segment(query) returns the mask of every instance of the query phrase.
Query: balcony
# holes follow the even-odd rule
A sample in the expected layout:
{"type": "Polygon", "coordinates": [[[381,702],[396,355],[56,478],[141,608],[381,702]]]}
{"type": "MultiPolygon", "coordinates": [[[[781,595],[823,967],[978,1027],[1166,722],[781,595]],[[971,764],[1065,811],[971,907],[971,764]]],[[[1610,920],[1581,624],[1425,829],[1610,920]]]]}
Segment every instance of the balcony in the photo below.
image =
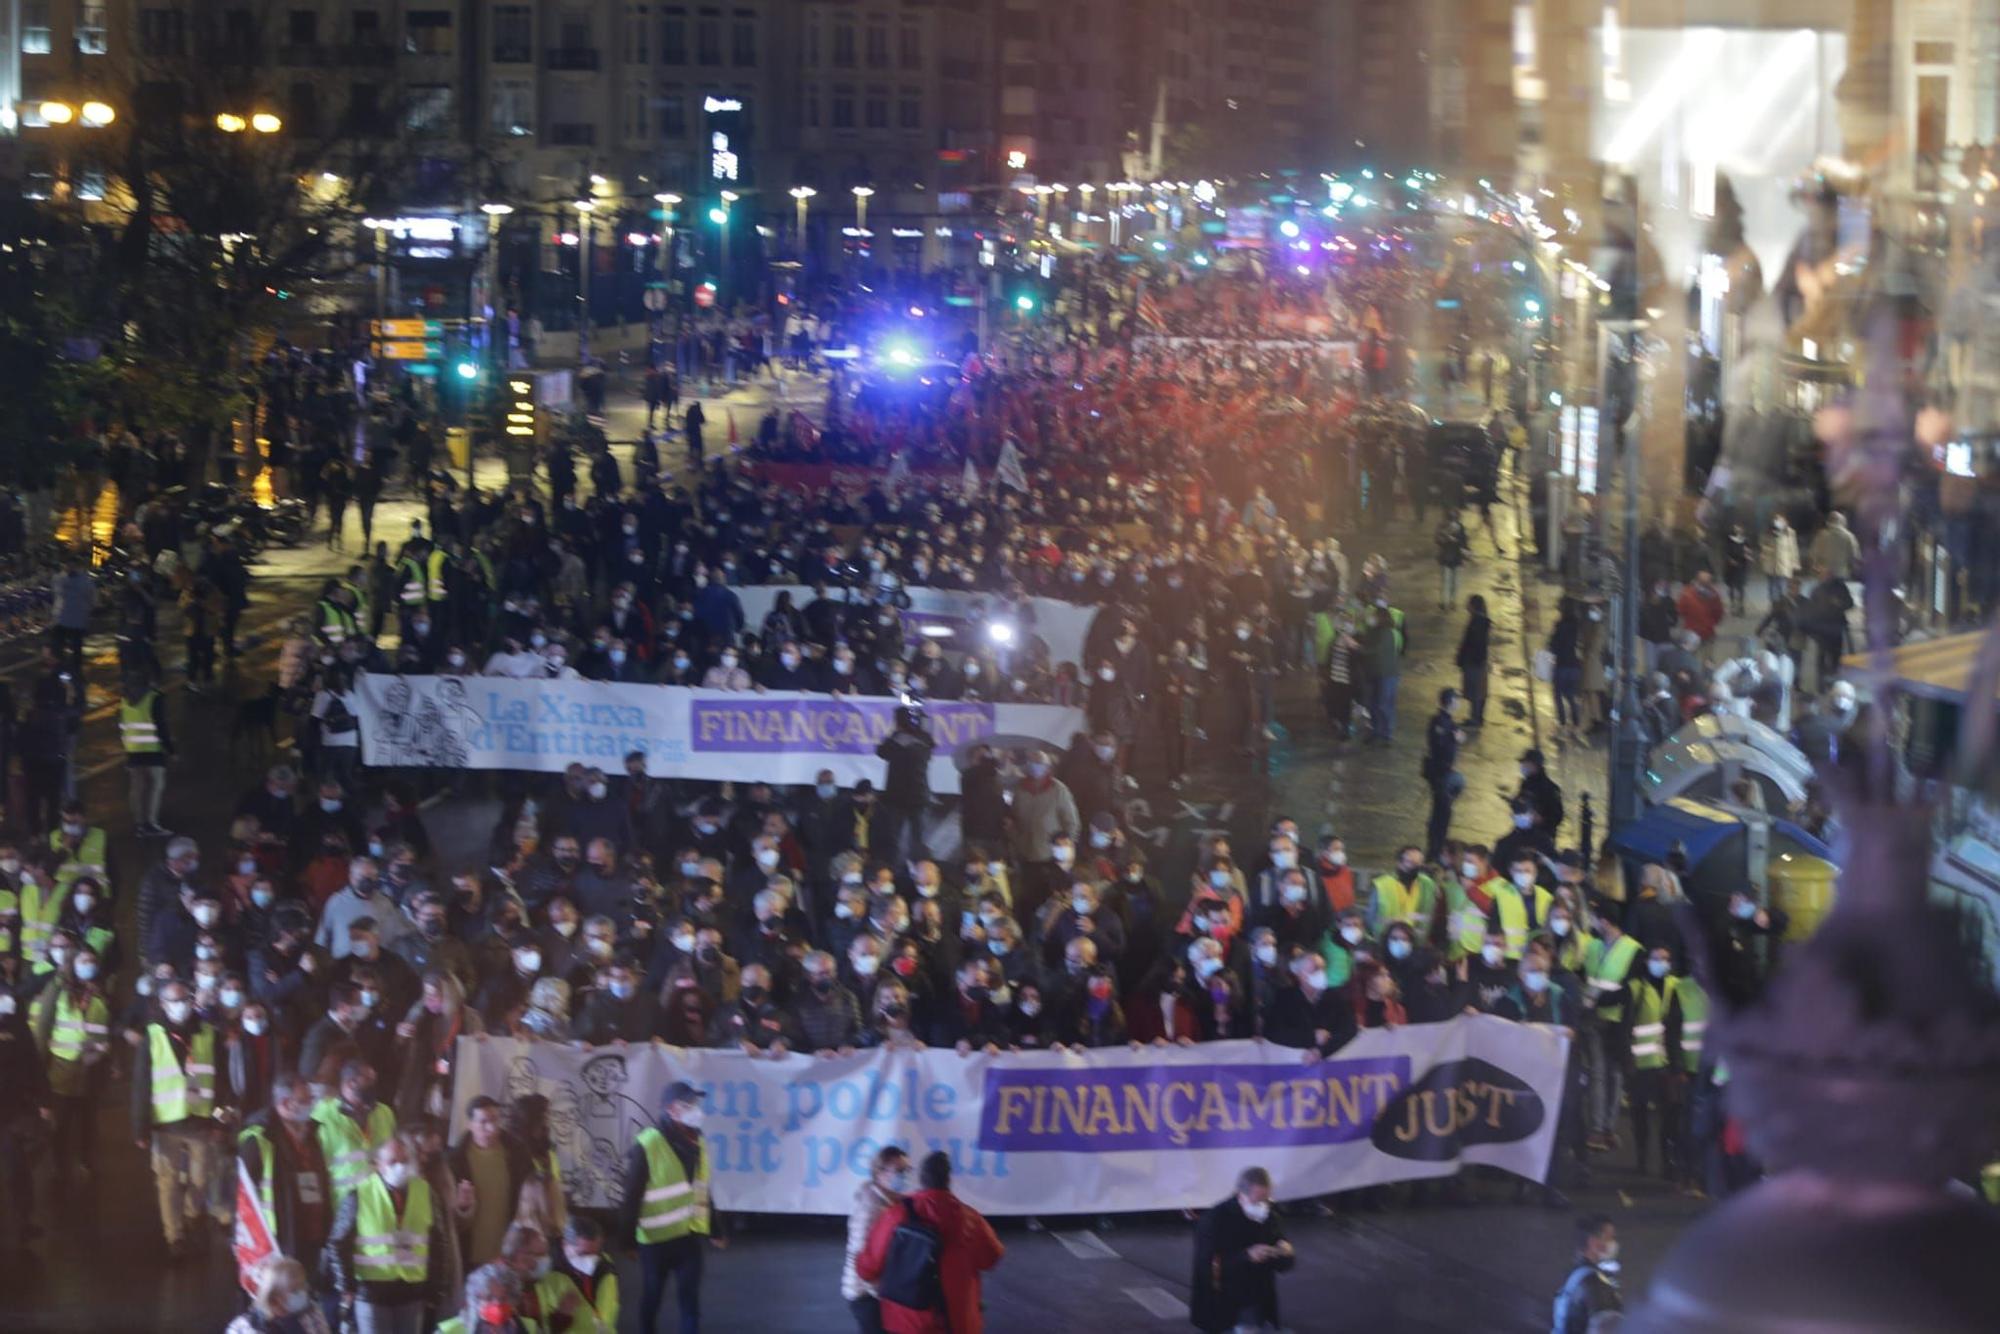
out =
{"type": "Polygon", "coordinates": [[[561,146],[594,146],[596,137],[596,126],[592,123],[552,123],[550,127],[549,142],[561,146]]]}
{"type": "Polygon", "coordinates": [[[545,67],[550,70],[594,72],[600,69],[600,58],[598,49],[593,47],[569,47],[565,48],[552,48],[545,51],[545,67]]]}

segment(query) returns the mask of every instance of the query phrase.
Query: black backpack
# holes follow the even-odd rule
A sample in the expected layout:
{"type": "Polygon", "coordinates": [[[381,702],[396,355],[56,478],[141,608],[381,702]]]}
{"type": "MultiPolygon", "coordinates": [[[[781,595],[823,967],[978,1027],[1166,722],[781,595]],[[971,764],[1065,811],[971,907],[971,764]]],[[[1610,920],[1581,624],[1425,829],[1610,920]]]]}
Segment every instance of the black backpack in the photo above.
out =
{"type": "Polygon", "coordinates": [[[905,1308],[928,1312],[944,1309],[940,1270],[942,1239],[936,1230],[917,1216],[907,1200],[903,1206],[903,1217],[894,1230],[877,1287],[880,1299],[905,1308]]]}

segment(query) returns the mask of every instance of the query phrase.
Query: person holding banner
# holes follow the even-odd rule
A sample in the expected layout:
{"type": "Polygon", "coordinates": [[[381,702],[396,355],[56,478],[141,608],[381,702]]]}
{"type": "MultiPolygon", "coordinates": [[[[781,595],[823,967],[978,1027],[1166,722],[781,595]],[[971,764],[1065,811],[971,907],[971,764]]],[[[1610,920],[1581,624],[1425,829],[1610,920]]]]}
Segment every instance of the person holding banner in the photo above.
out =
{"type": "Polygon", "coordinates": [[[309,1084],[302,1075],[287,1071],[272,1080],[270,1106],[247,1119],[237,1141],[239,1234],[244,1216],[254,1210],[270,1246],[283,1256],[318,1259],[332,1230],[334,1197],[332,1182],[312,1116],[313,1104],[309,1084]]]}
{"type": "Polygon", "coordinates": [[[1284,1237],[1272,1207],[1272,1181],[1265,1168],[1252,1166],[1240,1173],[1235,1194],[1204,1213],[1196,1232],[1190,1308],[1191,1323],[1203,1331],[1275,1331],[1281,1328],[1276,1277],[1295,1266],[1295,1251],[1284,1237]]]}

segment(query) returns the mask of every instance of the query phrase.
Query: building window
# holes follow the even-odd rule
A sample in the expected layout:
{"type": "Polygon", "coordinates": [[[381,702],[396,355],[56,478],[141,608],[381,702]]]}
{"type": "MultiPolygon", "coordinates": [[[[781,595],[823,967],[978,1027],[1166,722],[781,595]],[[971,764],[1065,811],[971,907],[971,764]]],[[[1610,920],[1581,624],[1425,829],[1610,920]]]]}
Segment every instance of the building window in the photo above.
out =
{"type": "Polygon", "coordinates": [[[854,67],[856,62],[856,41],[855,30],[851,21],[842,21],[835,24],[832,37],[832,64],[835,68],[850,69],[854,67]]]}
{"type": "Polygon", "coordinates": [[[505,79],[495,81],[492,86],[491,103],[491,124],[495,133],[511,137],[524,137],[533,133],[534,117],[533,84],[523,80],[505,79]]]}
{"type": "Polygon", "coordinates": [[[821,29],[817,13],[809,16],[804,35],[804,52],[803,63],[805,68],[812,69],[819,67],[821,56],[821,29]]]}
{"type": "Polygon", "coordinates": [[[684,95],[677,93],[671,93],[661,97],[659,101],[661,136],[670,139],[683,139],[687,131],[686,102],[684,95]]]}
{"type": "Polygon", "coordinates": [[[52,48],[49,0],[24,0],[21,11],[21,52],[28,55],[49,54],[52,48]]]}
{"type": "Polygon", "coordinates": [[[447,10],[412,10],[407,12],[404,48],[407,54],[434,57],[449,57],[453,52],[452,13],[447,10]]]}
{"type": "Polygon", "coordinates": [[[625,61],[632,64],[643,65],[649,62],[651,32],[650,9],[646,4],[626,5],[625,61]]]}
{"type": "Polygon", "coordinates": [[[685,65],[687,61],[687,22],[683,11],[676,10],[663,13],[660,29],[660,41],[661,63],[665,65],[685,65]]]}
{"type": "Polygon", "coordinates": [[[921,68],[922,41],[921,30],[917,25],[906,23],[899,28],[898,59],[900,68],[906,70],[916,70],[921,68]]]}
{"type": "Polygon", "coordinates": [[[358,47],[373,48],[381,44],[381,17],[380,12],[372,9],[355,10],[351,16],[352,36],[353,43],[358,47]]]}
{"type": "Polygon", "coordinates": [[[498,63],[531,63],[533,59],[533,20],[531,7],[523,5],[498,5],[493,12],[493,62],[498,63]]]}
{"type": "Polygon", "coordinates": [[[320,131],[319,118],[319,98],[317,86],[309,82],[294,82],[290,86],[285,115],[286,128],[296,134],[307,136],[317,135],[320,131]]]}
{"type": "Polygon", "coordinates": [[[287,43],[294,46],[310,46],[318,43],[318,12],[313,10],[293,10],[288,13],[287,28],[287,43]]]}
{"type": "Polygon", "coordinates": [[[731,42],[732,47],[731,60],[733,65],[740,68],[754,67],[757,62],[756,22],[753,16],[738,15],[733,19],[731,42]]]}
{"type": "Polygon", "coordinates": [[[642,85],[630,84],[626,87],[625,108],[626,135],[629,139],[643,141],[650,137],[650,119],[649,90],[642,85]]]}
{"type": "Polygon", "coordinates": [[[922,98],[920,89],[906,86],[901,89],[898,104],[898,126],[904,130],[919,130],[922,125],[922,98]]]}
{"type": "Polygon", "coordinates": [[[102,55],[108,52],[107,27],[107,6],[102,3],[85,3],[81,7],[75,38],[77,51],[84,55],[102,55]]]}
{"type": "Polygon", "coordinates": [[[819,129],[821,123],[818,90],[815,85],[808,84],[803,86],[801,94],[802,122],[805,128],[819,129]]]}
{"type": "Polygon", "coordinates": [[[830,127],[836,130],[854,129],[855,121],[854,91],[851,86],[844,85],[835,85],[832,90],[830,110],[830,127]]]}
{"type": "Polygon", "coordinates": [[[697,19],[696,42],[696,64],[703,66],[716,66],[721,64],[721,35],[719,17],[702,16],[697,19]]]}
{"type": "Polygon", "coordinates": [[[418,85],[409,87],[404,115],[404,126],[408,131],[430,134],[442,134],[449,131],[452,113],[451,89],[449,85],[418,85]]]}
{"type": "Polygon", "coordinates": [[[864,114],[865,128],[873,130],[886,129],[888,125],[888,95],[885,89],[871,86],[866,93],[864,105],[864,114]]]}
{"type": "MultiPolygon", "coordinates": [[[[140,11],[138,25],[139,47],[144,55],[156,57],[181,55],[184,49],[185,23],[182,11],[168,8],[148,8],[140,11]]],[[[24,28],[24,51],[26,50],[24,28]]]]}
{"type": "Polygon", "coordinates": [[[578,51],[595,50],[591,22],[589,14],[567,14],[562,17],[559,27],[559,46],[566,51],[578,51]]]}
{"type": "Polygon", "coordinates": [[[355,132],[370,134],[378,132],[380,125],[380,85],[370,82],[355,82],[350,87],[348,116],[350,125],[355,132]]]}
{"type": "Polygon", "coordinates": [[[887,68],[889,64],[889,53],[888,30],[886,19],[871,19],[867,27],[866,42],[866,64],[871,69],[887,68]]]}

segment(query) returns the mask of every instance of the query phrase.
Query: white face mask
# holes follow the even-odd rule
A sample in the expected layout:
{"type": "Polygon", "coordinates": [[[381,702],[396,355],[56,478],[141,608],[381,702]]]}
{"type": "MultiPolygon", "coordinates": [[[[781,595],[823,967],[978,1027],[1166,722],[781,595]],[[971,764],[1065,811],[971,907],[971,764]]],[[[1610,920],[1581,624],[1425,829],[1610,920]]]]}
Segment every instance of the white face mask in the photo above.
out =
{"type": "Polygon", "coordinates": [[[1239,1200],[1240,1207],[1245,1216],[1252,1221],[1260,1223],[1267,1220],[1272,1210],[1269,1202],[1254,1203],[1246,1200],[1239,1200]]]}
{"type": "Polygon", "coordinates": [[[699,1107],[685,1107],[678,1110],[675,1115],[680,1124],[690,1129],[698,1130],[704,1122],[704,1111],[699,1107]]]}
{"type": "Polygon", "coordinates": [[[539,969],[542,961],[540,950],[522,950],[515,953],[514,957],[518,968],[523,972],[533,972],[539,969]]]}
{"type": "Polygon", "coordinates": [[[1274,945],[1259,945],[1253,952],[1257,962],[1267,967],[1275,965],[1277,961],[1277,951],[1274,945]]]}
{"type": "Polygon", "coordinates": [[[577,1273],[587,1275],[594,1272],[598,1257],[594,1254],[586,1254],[575,1250],[565,1249],[565,1258],[571,1270],[577,1273]]]}
{"type": "Polygon", "coordinates": [[[1505,953],[1501,946],[1493,945],[1487,945],[1482,948],[1482,958],[1487,965],[1496,967],[1501,963],[1505,953]]]}
{"type": "Polygon", "coordinates": [[[775,849],[767,848],[756,851],[755,859],[759,867],[768,871],[777,866],[780,858],[779,852],[775,849]]]}
{"type": "Polygon", "coordinates": [[[554,931],[560,936],[566,939],[572,937],[576,933],[578,925],[575,920],[562,920],[552,924],[554,931]]]}
{"type": "Polygon", "coordinates": [[[1460,871],[1463,878],[1469,880],[1478,879],[1481,870],[1475,861],[1466,860],[1460,864],[1460,871]]]}
{"type": "Polygon", "coordinates": [[[413,1167],[407,1163],[393,1163],[384,1165],[381,1170],[383,1181],[392,1189],[402,1189],[408,1184],[413,1174],[413,1167]]]}
{"type": "Polygon", "coordinates": [[[695,950],[696,938],[692,933],[675,934],[671,939],[673,946],[683,954],[690,954],[695,950]]]}
{"type": "Polygon", "coordinates": [[[1073,863],[1075,854],[1074,848],[1064,845],[1060,845],[1052,848],[1052,859],[1057,865],[1067,866],[1073,863]]]}
{"type": "Polygon", "coordinates": [[[183,1001],[170,1001],[163,1003],[163,1011],[169,1022],[177,1025],[185,1023],[191,1015],[191,1006],[189,1002],[183,1001]]]}
{"type": "Polygon", "coordinates": [[[1365,935],[1362,926],[1351,924],[1342,927],[1340,933],[1342,940],[1350,946],[1359,944],[1365,935]]]}
{"type": "Polygon", "coordinates": [[[261,1018],[246,1018],[243,1022],[243,1029],[249,1036],[262,1036],[267,1030],[267,1021],[261,1018]]]}
{"type": "Polygon", "coordinates": [[[1517,871],[1511,877],[1514,885],[1519,889],[1524,891],[1533,887],[1536,882],[1534,874],[1528,871],[1517,871]]]}

